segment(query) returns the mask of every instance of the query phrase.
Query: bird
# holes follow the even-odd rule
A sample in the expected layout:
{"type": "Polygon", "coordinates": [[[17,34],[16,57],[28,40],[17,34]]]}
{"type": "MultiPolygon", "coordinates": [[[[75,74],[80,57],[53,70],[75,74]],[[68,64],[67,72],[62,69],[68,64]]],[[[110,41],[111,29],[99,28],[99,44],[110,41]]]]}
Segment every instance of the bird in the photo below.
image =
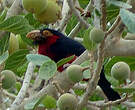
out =
{"type": "MultiPolygon", "coordinates": [[[[34,45],[38,45],[38,54],[41,54],[49,57],[54,61],[57,63],[59,61],[64,58],[66,58],[70,56],[74,55],[73,59],[72,59],[68,62],[69,64],[71,63],[86,50],[84,46],[80,43],[68,37],[62,33],[57,30],[48,28],[44,28],[42,29],[36,30],[32,30],[32,31],[27,33],[26,37],[32,40],[34,45]]],[[[119,99],[121,99],[120,95],[111,88],[111,83],[106,79],[104,70],[104,66],[103,66],[100,74],[100,78],[98,82],[98,84],[103,91],[109,101],[113,101],[119,99]]],[[[63,72],[61,71],[65,70],[64,64],[58,68],[57,69],[59,72],[63,72]]]]}

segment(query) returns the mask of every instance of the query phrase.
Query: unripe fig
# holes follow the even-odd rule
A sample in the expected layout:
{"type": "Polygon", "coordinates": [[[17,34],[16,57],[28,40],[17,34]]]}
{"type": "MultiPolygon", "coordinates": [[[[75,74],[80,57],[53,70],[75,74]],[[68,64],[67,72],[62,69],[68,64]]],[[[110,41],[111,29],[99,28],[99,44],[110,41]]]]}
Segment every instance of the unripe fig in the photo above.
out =
{"type": "Polygon", "coordinates": [[[10,34],[9,45],[9,50],[8,48],[9,54],[10,54],[14,52],[19,49],[19,43],[17,37],[12,33],[10,34]]]}
{"type": "Polygon", "coordinates": [[[97,43],[101,43],[104,39],[105,34],[104,33],[102,30],[94,27],[91,31],[89,37],[90,35],[90,39],[94,42],[97,43]]]}
{"type": "Polygon", "coordinates": [[[14,72],[13,72],[9,70],[4,70],[1,72],[2,78],[2,88],[7,89],[11,88],[11,87],[15,86],[16,80],[14,72]]]}
{"type": "Polygon", "coordinates": [[[58,106],[60,110],[75,110],[77,105],[77,98],[73,95],[69,93],[64,93],[66,94],[61,95],[58,100],[57,102],[57,106],[58,106]]]}
{"type": "Polygon", "coordinates": [[[35,18],[42,23],[47,24],[51,23],[55,23],[58,19],[61,19],[61,7],[57,4],[55,0],[54,1],[52,0],[48,0],[48,4],[46,10],[45,9],[42,13],[38,14],[35,14],[35,18]]]}
{"type": "Polygon", "coordinates": [[[111,69],[111,75],[116,79],[120,81],[125,81],[128,77],[130,73],[130,68],[128,64],[124,62],[119,62],[115,63],[111,69]]]}
{"type": "Polygon", "coordinates": [[[35,14],[43,12],[47,7],[48,1],[49,0],[23,0],[22,3],[24,8],[28,11],[32,13],[37,13],[35,14]]]}
{"type": "Polygon", "coordinates": [[[79,65],[72,65],[70,66],[66,69],[66,71],[68,76],[70,80],[74,82],[75,83],[76,83],[82,80],[83,78],[83,67],[82,67],[79,65]]]}
{"type": "Polygon", "coordinates": [[[126,40],[135,40],[135,34],[129,33],[127,33],[127,35],[125,37],[126,40]]]}
{"type": "Polygon", "coordinates": [[[27,44],[22,40],[21,35],[20,36],[19,34],[15,36],[17,37],[19,44],[19,49],[27,49],[27,44]]]}
{"type": "Polygon", "coordinates": [[[51,109],[52,108],[56,108],[56,98],[55,100],[52,96],[46,95],[48,96],[44,96],[43,100],[42,98],[42,103],[45,107],[46,108],[50,109],[49,108],[51,109]]]}
{"type": "Polygon", "coordinates": [[[90,32],[92,29],[92,27],[89,27],[85,32],[83,36],[83,43],[86,49],[91,50],[92,50],[96,49],[97,45],[95,42],[91,41],[90,36],[89,38],[90,32]]]}

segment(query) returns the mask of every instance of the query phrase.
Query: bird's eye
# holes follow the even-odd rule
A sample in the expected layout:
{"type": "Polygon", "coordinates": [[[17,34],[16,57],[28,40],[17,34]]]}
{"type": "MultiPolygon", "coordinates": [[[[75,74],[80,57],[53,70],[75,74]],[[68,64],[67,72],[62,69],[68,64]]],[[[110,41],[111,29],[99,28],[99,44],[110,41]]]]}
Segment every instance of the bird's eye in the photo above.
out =
{"type": "Polygon", "coordinates": [[[44,30],[43,33],[44,36],[49,37],[54,35],[49,31],[47,30],[44,30]]]}

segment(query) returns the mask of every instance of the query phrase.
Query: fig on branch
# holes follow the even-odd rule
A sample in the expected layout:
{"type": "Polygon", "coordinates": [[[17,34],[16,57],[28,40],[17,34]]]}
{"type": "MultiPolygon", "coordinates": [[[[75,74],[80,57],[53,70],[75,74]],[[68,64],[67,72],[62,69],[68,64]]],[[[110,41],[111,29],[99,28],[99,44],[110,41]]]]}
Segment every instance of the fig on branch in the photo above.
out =
{"type": "Polygon", "coordinates": [[[51,23],[55,23],[58,19],[61,19],[61,7],[57,4],[55,0],[54,1],[52,0],[48,0],[48,4],[46,10],[45,9],[42,13],[38,14],[35,14],[35,18],[42,23],[47,24],[51,23]]]}
{"type": "Polygon", "coordinates": [[[68,76],[70,80],[74,82],[75,83],[76,83],[82,80],[83,78],[83,67],[82,67],[79,65],[72,65],[70,66],[66,69],[66,71],[68,76]]]}
{"type": "Polygon", "coordinates": [[[64,93],[66,94],[61,95],[58,100],[57,102],[57,106],[58,106],[60,110],[75,110],[77,105],[77,98],[73,95],[69,93],[64,93]]]}
{"type": "Polygon", "coordinates": [[[24,8],[28,11],[32,13],[37,13],[35,14],[43,12],[47,7],[48,1],[49,0],[23,0],[22,3],[24,8]]]}
{"type": "Polygon", "coordinates": [[[120,81],[125,81],[128,77],[130,73],[130,68],[128,64],[124,62],[118,62],[114,64],[111,69],[111,75],[116,79],[120,81]]]}
{"type": "Polygon", "coordinates": [[[17,37],[12,33],[10,35],[9,44],[9,48],[8,49],[10,55],[12,53],[19,49],[19,43],[17,37]]]}
{"type": "Polygon", "coordinates": [[[94,27],[91,31],[89,37],[90,35],[90,39],[94,42],[97,43],[101,43],[104,39],[105,34],[104,33],[102,30],[94,27]]]}
{"type": "Polygon", "coordinates": [[[15,86],[16,80],[14,72],[13,72],[9,70],[4,70],[1,72],[2,78],[2,88],[7,89],[11,88],[11,87],[15,86]]]}

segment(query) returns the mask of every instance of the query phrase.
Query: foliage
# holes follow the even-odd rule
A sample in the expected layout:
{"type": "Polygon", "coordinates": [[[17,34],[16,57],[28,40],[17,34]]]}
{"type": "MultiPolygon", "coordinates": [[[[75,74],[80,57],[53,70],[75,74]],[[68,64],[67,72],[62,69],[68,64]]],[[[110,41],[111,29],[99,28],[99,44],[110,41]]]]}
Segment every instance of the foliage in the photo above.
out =
{"type": "MultiPolygon", "coordinates": [[[[32,30],[35,29],[41,29],[45,27],[49,27],[51,25],[45,25],[41,23],[36,19],[35,18],[32,13],[26,13],[28,14],[23,13],[19,15],[14,16],[7,18],[6,17],[8,9],[6,8],[1,12],[0,17],[0,31],[3,31],[7,33],[0,39],[0,65],[4,64],[4,66],[3,70],[12,70],[16,75],[16,77],[22,80],[24,79],[25,73],[27,71],[28,63],[31,62],[36,66],[36,68],[34,72],[34,76],[38,76],[42,81],[42,79],[46,80],[46,84],[49,84],[52,79],[56,74],[57,72],[57,68],[73,59],[74,55],[67,58],[63,59],[56,63],[48,57],[43,55],[33,54],[33,52],[37,51],[37,46],[33,46],[33,42],[30,40],[26,38],[26,34],[32,30]],[[8,53],[9,44],[9,40],[10,34],[11,32],[15,34],[19,34],[24,42],[27,43],[27,49],[20,49],[11,54],[8,53]]],[[[135,33],[135,14],[129,10],[132,7],[123,0],[107,0],[107,6],[106,10],[107,14],[107,30],[110,28],[116,19],[118,15],[119,15],[122,21],[125,25],[127,27],[123,32],[124,36],[127,32],[135,33]]],[[[110,58],[108,59],[110,60],[106,60],[104,65],[105,69],[105,75],[107,79],[111,84],[113,89],[122,95],[126,93],[132,95],[134,92],[135,88],[133,87],[129,88],[125,88],[124,85],[119,84],[119,82],[112,77],[111,76],[111,69],[114,64],[120,61],[126,62],[129,66],[131,70],[131,71],[135,71],[135,57],[127,56],[114,56],[110,58]]],[[[83,39],[83,44],[87,50],[88,49],[89,51],[93,50],[92,51],[97,49],[99,45],[94,44],[91,40],[88,39],[89,33],[94,26],[94,16],[97,15],[100,19],[102,15],[95,7],[91,13],[91,17],[87,18],[87,22],[91,25],[87,30],[83,28],[81,28],[79,32],[75,36],[83,39]]],[[[25,104],[24,108],[26,109],[33,110],[39,107],[44,108],[44,107],[49,108],[56,108],[56,100],[51,96],[47,95],[46,94],[45,99],[41,98],[34,99],[30,102],[26,104],[25,104]]],[[[64,32],[68,35],[78,23],[78,21],[77,16],[73,15],[72,16],[68,22],[66,27],[64,32]]],[[[104,97],[101,97],[99,93],[95,92],[88,100],[93,101],[104,100],[104,97]]],[[[19,91],[22,85],[23,84],[18,81],[17,80],[16,85],[14,88],[16,92],[12,94],[16,95],[19,91]]],[[[74,93],[78,96],[82,97],[82,96],[85,92],[85,90],[77,89],[73,89],[74,93]]],[[[85,9],[90,0],[79,0],[79,2],[82,8],[85,9]]],[[[87,79],[92,77],[91,76],[90,70],[87,70],[83,72],[83,77],[87,79]]],[[[112,110],[120,109],[118,110],[127,110],[125,106],[121,105],[117,106],[112,106],[112,110]]],[[[88,67],[90,64],[90,60],[85,61],[80,64],[83,67],[88,67]]],[[[86,84],[88,83],[84,81],[80,81],[80,84],[86,84]]],[[[94,62],[94,69],[96,68],[98,63],[94,62]]],[[[35,79],[32,79],[30,85],[31,83],[32,86],[35,81],[35,79]]],[[[87,110],[87,108],[83,109],[87,110]]]]}

